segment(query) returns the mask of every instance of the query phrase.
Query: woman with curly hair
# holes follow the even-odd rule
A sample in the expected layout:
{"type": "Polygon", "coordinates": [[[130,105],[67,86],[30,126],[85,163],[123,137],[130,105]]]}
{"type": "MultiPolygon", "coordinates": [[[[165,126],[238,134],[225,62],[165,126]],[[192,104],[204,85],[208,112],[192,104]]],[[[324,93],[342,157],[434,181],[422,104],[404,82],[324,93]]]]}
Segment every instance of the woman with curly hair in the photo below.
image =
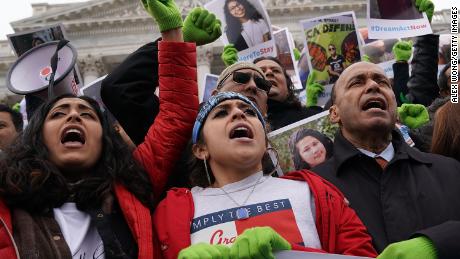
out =
{"type": "Polygon", "coordinates": [[[260,13],[246,0],[226,0],[224,8],[225,19],[227,25],[225,30],[229,43],[234,44],[235,48],[240,51],[267,41],[271,39],[270,30],[267,24],[260,13]]]}

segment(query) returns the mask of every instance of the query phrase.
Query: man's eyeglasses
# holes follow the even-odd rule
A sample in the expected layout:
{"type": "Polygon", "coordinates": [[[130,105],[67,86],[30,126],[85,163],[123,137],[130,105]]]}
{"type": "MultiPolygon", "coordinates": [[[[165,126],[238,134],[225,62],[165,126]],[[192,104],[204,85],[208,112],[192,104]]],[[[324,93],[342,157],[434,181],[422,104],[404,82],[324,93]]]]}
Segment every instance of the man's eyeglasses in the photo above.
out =
{"type": "Polygon", "coordinates": [[[232,75],[232,81],[238,84],[247,84],[251,79],[252,76],[256,85],[258,89],[265,91],[268,94],[270,91],[272,85],[270,81],[267,80],[260,76],[258,76],[254,73],[247,72],[240,72],[236,71],[232,73],[223,78],[221,82],[218,86],[217,88],[221,88],[226,79],[232,75]]]}

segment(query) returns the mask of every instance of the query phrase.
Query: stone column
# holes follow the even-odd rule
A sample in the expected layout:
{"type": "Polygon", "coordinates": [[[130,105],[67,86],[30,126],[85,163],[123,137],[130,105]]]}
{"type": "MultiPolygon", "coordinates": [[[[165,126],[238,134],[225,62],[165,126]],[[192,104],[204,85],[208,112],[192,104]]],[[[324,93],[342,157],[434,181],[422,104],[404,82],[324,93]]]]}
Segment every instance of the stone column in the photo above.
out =
{"type": "Polygon", "coordinates": [[[206,73],[210,73],[210,68],[213,57],[212,50],[211,48],[204,46],[201,46],[197,47],[197,74],[198,84],[199,100],[202,100],[205,88],[205,84],[204,77],[206,73]]]}
{"type": "Polygon", "coordinates": [[[104,66],[102,61],[100,57],[98,56],[94,56],[90,54],[88,54],[79,61],[79,66],[82,74],[84,86],[92,82],[103,75],[104,71],[104,66]]]}

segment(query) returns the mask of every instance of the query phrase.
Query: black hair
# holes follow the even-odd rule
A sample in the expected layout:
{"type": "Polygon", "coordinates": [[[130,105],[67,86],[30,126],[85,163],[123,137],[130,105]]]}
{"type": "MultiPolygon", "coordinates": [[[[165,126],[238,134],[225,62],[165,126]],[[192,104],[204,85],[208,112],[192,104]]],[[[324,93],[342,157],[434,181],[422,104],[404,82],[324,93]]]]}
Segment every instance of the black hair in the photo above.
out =
{"type": "Polygon", "coordinates": [[[224,11],[227,26],[226,27],[226,34],[229,42],[235,44],[235,48],[237,48],[237,50],[241,50],[247,48],[247,44],[242,44],[246,46],[240,46],[239,42],[243,41],[244,43],[244,39],[241,34],[243,29],[242,25],[239,19],[233,16],[228,9],[228,3],[234,1],[238,2],[244,7],[245,11],[245,18],[256,22],[263,18],[261,14],[253,7],[253,5],[246,0],[225,0],[224,11]]]}
{"type": "Polygon", "coordinates": [[[265,56],[257,58],[253,61],[254,65],[261,61],[266,60],[270,60],[275,62],[281,67],[286,80],[286,86],[288,91],[288,95],[286,99],[283,103],[287,104],[290,106],[294,106],[300,109],[301,105],[301,104],[294,91],[294,85],[291,79],[284,66],[278,58],[269,56],[265,56]]]}
{"type": "Polygon", "coordinates": [[[293,133],[290,137],[288,143],[295,169],[298,170],[306,169],[310,169],[312,167],[302,159],[296,145],[299,141],[308,136],[314,137],[315,138],[322,143],[326,150],[326,160],[333,156],[333,143],[331,139],[325,135],[315,130],[302,128],[293,133]]]}
{"type": "Polygon", "coordinates": [[[65,201],[74,200],[81,211],[90,208],[100,208],[102,202],[113,190],[115,182],[121,183],[146,206],[152,210],[153,205],[152,188],[147,175],[141,167],[134,161],[132,154],[119,136],[103,115],[97,102],[89,97],[84,96],[78,97],[71,95],[62,95],[46,102],[37,109],[26,128],[19,137],[17,142],[12,145],[10,151],[0,163],[0,194],[5,200],[9,206],[25,209],[30,213],[46,213],[53,208],[60,207],[65,201]],[[70,183],[67,179],[53,163],[49,161],[49,151],[44,143],[42,131],[46,117],[56,102],[64,98],[78,98],[87,102],[95,111],[101,123],[102,131],[102,151],[99,159],[88,176],[74,184],[70,183]]]}
{"type": "Polygon", "coordinates": [[[16,130],[16,132],[21,132],[23,128],[23,119],[22,114],[12,109],[6,105],[0,104],[0,112],[4,112],[9,113],[13,124],[16,130]]]}

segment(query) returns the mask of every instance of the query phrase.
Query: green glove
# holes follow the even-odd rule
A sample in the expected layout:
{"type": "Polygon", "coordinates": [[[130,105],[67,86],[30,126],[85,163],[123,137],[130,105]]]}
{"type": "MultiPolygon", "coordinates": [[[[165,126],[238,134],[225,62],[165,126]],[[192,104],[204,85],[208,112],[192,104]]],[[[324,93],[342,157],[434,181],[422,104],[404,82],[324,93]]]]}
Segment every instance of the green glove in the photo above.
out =
{"type": "Polygon", "coordinates": [[[404,241],[391,244],[384,249],[384,251],[376,258],[379,259],[437,259],[437,252],[431,240],[426,237],[423,236],[404,241]]]}
{"type": "Polygon", "coordinates": [[[431,22],[434,11],[434,3],[430,0],[416,0],[416,3],[415,1],[416,6],[420,12],[425,12],[427,15],[428,20],[431,22]]]}
{"type": "Polygon", "coordinates": [[[306,105],[307,107],[316,106],[318,101],[318,95],[324,91],[324,86],[319,83],[315,81],[316,76],[316,72],[312,71],[309,75],[307,79],[306,85],[307,97],[307,101],[306,105]]]}
{"type": "Polygon", "coordinates": [[[370,59],[371,58],[367,55],[366,54],[362,55],[361,61],[370,62],[371,62],[370,59]]]}
{"type": "Polygon", "coordinates": [[[252,258],[256,259],[275,258],[273,254],[274,251],[283,250],[291,250],[291,244],[283,238],[275,231],[269,227],[256,227],[249,229],[245,230],[241,235],[237,237],[235,242],[230,249],[230,254],[231,258],[252,258]]]}
{"type": "Polygon", "coordinates": [[[213,259],[226,259],[230,258],[229,256],[230,252],[230,248],[226,246],[222,245],[212,245],[204,243],[197,243],[199,244],[192,245],[187,248],[182,249],[178,255],[178,259],[203,259],[201,258],[208,259],[206,258],[213,259]]]}
{"type": "Polygon", "coordinates": [[[237,62],[238,61],[238,57],[237,55],[238,51],[234,46],[233,44],[227,44],[229,45],[225,45],[224,48],[222,55],[221,53],[221,58],[226,66],[227,67],[237,62]]]}
{"type": "Polygon", "coordinates": [[[158,24],[161,32],[167,31],[173,29],[182,27],[182,21],[181,14],[174,0],[140,0],[144,8],[155,20],[158,24]]]}
{"type": "Polygon", "coordinates": [[[295,61],[299,61],[301,56],[301,52],[296,48],[293,49],[293,53],[294,55],[295,61]]]}
{"type": "Polygon", "coordinates": [[[20,112],[20,103],[16,103],[12,106],[12,110],[17,111],[15,112],[20,112]]]}
{"type": "Polygon", "coordinates": [[[396,59],[396,61],[406,61],[406,62],[410,59],[412,52],[412,41],[399,41],[393,46],[392,51],[396,59]]]}
{"type": "Polygon", "coordinates": [[[407,104],[403,103],[401,107],[398,107],[398,112],[401,122],[409,127],[409,128],[414,129],[419,127],[425,124],[429,121],[429,116],[427,108],[423,105],[419,104],[407,104]]]}
{"type": "Polygon", "coordinates": [[[184,41],[189,42],[195,42],[198,46],[207,44],[213,42],[221,36],[221,20],[217,19],[215,15],[207,10],[199,7],[196,7],[189,13],[185,19],[183,29],[183,33],[184,41]]]}

